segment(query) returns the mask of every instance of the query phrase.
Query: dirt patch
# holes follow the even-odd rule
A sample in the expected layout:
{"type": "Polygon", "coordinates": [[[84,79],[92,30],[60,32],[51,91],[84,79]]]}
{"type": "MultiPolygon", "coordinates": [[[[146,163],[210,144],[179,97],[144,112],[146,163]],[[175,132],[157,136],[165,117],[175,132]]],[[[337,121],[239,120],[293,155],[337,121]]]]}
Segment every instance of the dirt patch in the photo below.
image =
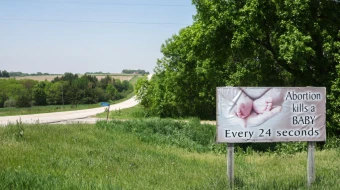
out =
{"type": "Polygon", "coordinates": [[[205,124],[216,125],[216,121],[213,121],[209,120],[211,121],[207,120],[203,120],[202,119],[201,124],[205,124]]]}

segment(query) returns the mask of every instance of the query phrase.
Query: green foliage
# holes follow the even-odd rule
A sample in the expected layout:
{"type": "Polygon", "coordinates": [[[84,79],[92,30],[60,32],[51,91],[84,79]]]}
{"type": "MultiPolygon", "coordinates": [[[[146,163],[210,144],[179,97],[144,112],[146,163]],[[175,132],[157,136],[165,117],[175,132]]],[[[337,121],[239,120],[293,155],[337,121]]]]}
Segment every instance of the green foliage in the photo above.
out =
{"type": "Polygon", "coordinates": [[[151,91],[148,88],[149,82],[147,78],[148,77],[141,77],[143,78],[139,78],[136,83],[134,89],[135,89],[134,92],[136,96],[136,97],[140,102],[140,104],[147,108],[149,107],[148,102],[147,102],[149,99],[147,97],[148,90],[151,91]]]}
{"type": "Polygon", "coordinates": [[[137,69],[139,70],[131,70],[125,69],[121,72],[124,74],[137,74],[146,75],[144,74],[148,75],[150,73],[145,71],[146,70],[137,69]]]}
{"type": "Polygon", "coordinates": [[[107,72],[105,73],[101,71],[98,72],[86,72],[85,74],[89,75],[98,74],[100,75],[107,74],[107,75],[111,73],[107,72]]]}
{"type": "Polygon", "coordinates": [[[34,86],[33,91],[33,100],[35,105],[47,105],[46,96],[47,98],[46,92],[46,88],[45,90],[46,84],[48,82],[40,82],[34,86]]]}
{"type": "Polygon", "coordinates": [[[0,69],[0,79],[1,77],[5,78],[9,78],[10,77],[9,73],[5,70],[1,71],[0,69]]]}
{"type": "Polygon", "coordinates": [[[0,91],[0,108],[3,108],[6,100],[7,98],[6,94],[4,93],[6,92],[0,91]]]}
{"type": "MultiPolygon", "coordinates": [[[[0,189],[203,189],[228,189],[228,182],[226,178],[226,165],[225,154],[203,153],[189,152],[182,148],[177,148],[169,145],[176,138],[169,138],[165,143],[146,143],[138,133],[132,132],[122,125],[130,125],[131,123],[118,122],[105,129],[106,122],[100,122],[97,126],[80,124],[66,125],[22,125],[25,133],[24,139],[17,138],[18,128],[15,124],[0,128],[0,189]]],[[[241,154],[235,154],[235,189],[306,189],[306,152],[289,155],[266,154],[249,151],[249,155],[241,154]]],[[[338,161],[340,153],[337,149],[315,151],[316,181],[310,189],[339,189],[340,179],[339,173],[340,165],[338,161]]],[[[177,128],[182,128],[177,124],[166,121],[162,123],[177,128]]],[[[167,127],[158,131],[165,133],[175,133],[167,127]]],[[[187,127],[191,124],[182,123],[182,127],[187,127]]],[[[156,135],[150,132],[150,136],[156,135]]],[[[221,146],[225,149],[225,145],[221,146]]]]}
{"type": "Polygon", "coordinates": [[[143,142],[147,142],[153,144],[165,144],[188,149],[188,150],[192,151],[205,152],[209,151],[220,152],[219,148],[222,147],[215,145],[215,127],[210,125],[201,125],[197,119],[192,119],[188,122],[181,121],[177,121],[170,119],[149,118],[151,119],[137,120],[121,121],[113,120],[108,123],[104,121],[98,123],[97,125],[104,128],[108,130],[120,130],[126,132],[131,132],[136,134],[143,142]]]}
{"type": "Polygon", "coordinates": [[[106,93],[107,93],[109,99],[113,99],[114,101],[116,94],[117,96],[118,91],[112,84],[108,84],[110,85],[107,85],[106,89],[106,93]]]}
{"type": "Polygon", "coordinates": [[[17,95],[16,100],[16,107],[19,108],[26,107],[30,107],[32,106],[32,102],[31,93],[27,90],[23,90],[17,95]]]}
{"type": "MultiPolygon", "coordinates": [[[[330,132],[336,134],[337,134],[338,138],[340,135],[340,129],[339,125],[340,121],[340,111],[339,113],[340,107],[340,63],[336,68],[336,72],[338,77],[333,80],[330,89],[330,94],[328,94],[327,99],[328,97],[327,107],[329,108],[327,111],[327,120],[329,121],[327,126],[330,132]]],[[[339,46],[339,56],[340,54],[340,44],[339,46]]]]}
{"type": "MultiPolygon", "coordinates": [[[[107,130],[115,130],[134,133],[139,137],[141,141],[156,145],[159,144],[164,144],[184,148],[190,151],[222,153],[226,153],[225,145],[216,143],[216,127],[212,125],[200,124],[199,120],[194,118],[187,121],[181,121],[170,119],[151,118],[143,119],[133,119],[125,121],[121,121],[116,119],[129,118],[124,110],[117,113],[111,113],[112,120],[109,122],[103,121],[97,122],[97,127],[104,128],[107,130]],[[124,115],[124,118],[118,115],[124,115]]],[[[273,153],[281,155],[286,155],[298,153],[307,151],[307,142],[290,142],[288,143],[245,143],[237,144],[236,149],[238,154],[247,154],[255,152],[262,152],[273,153]]],[[[335,137],[330,137],[326,143],[317,143],[317,149],[323,150],[327,149],[338,148],[340,147],[340,139],[335,137]]],[[[106,114],[102,114],[103,118],[106,114]]],[[[131,115],[133,113],[127,113],[131,115]]]]}
{"type": "Polygon", "coordinates": [[[327,116],[329,120],[329,132],[339,134],[339,98],[338,94],[340,73],[338,72],[340,63],[340,2],[331,0],[280,1],[264,0],[248,0],[234,1],[216,0],[212,1],[204,0],[192,0],[198,12],[194,17],[194,22],[191,26],[181,29],[178,34],[174,35],[163,44],[161,50],[163,57],[159,60],[155,69],[155,75],[149,83],[145,83],[146,89],[139,95],[142,105],[150,112],[166,117],[179,117],[196,116],[203,118],[215,119],[215,104],[216,87],[223,86],[325,86],[329,95],[327,102],[327,116]]]}
{"type": "Polygon", "coordinates": [[[30,107],[32,102],[32,95],[31,97],[33,86],[38,83],[37,82],[37,81],[27,79],[21,81],[13,79],[10,79],[6,80],[0,80],[0,87],[1,85],[0,92],[0,107],[4,106],[5,107],[14,107],[12,106],[21,107],[30,107]],[[2,106],[1,102],[3,102],[2,106]]]}
{"type": "MultiPolygon", "coordinates": [[[[151,117],[143,108],[142,106],[138,105],[135,106],[130,108],[114,110],[115,111],[110,111],[109,118],[112,119],[120,119],[124,120],[129,119],[140,119],[144,118],[151,117]]],[[[102,118],[106,118],[107,115],[108,114],[104,112],[104,113],[97,114],[96,117],[102,118]]]]}
{"type": "Polygon", "coordinates": [[[111,76],[107,76],[99,81],[95,75],[84,75],[80,77],[76,74],[66,73],[63,76],[54,78],[53,82],[45,81],[39,82],[31,79],[17,80],[16,79],[0,80],[0,108],[5,106],[4,105],[7,100],[6,106],[12,107],[14,105],[18,107],[29,107],[33,105],[55,105],[70,104],[74,105],[81,104],[94,104],[102,101],[117,100],[125,98],[133,92],[133,87],[129,81],[122,81],[113,79],[111,76]],[[109,85],[109,90],[106,89],[109,85]]]}
{"type": "Polygon", "coordinates": [[[11,72],[13,71],[9,72],[9,76],[11,77],[15,77],[19,76],[17,77],[28,76],[38,76],[47,75],[51,75],[48,73],[44,73],[40,72],[28,74],[29,73],[15,72],[11,72]]]}
{"type": "Polygon", "coordinates": [[[46,100],[47,104],[52,105],[62,104],[62,97],[65,92],[62,84],[64,83],[60,82],[56,82],[54,83],[47,83],[45,89],[46,96],[46,100]]]}
{"type": "Polygon", "coordinates": [[[9,99],[4,102],[4,106],[2,107],[8,108],[17,106],[16,105],[16,101],[12,98],[9,99]]]}
{"type": "Polygon", "coordinates": [[[67,111],[80,110],[87,109],[96,108],[100,107],[100,104],[96,103],[97,104],[78,104],[77,106],[73,105],[67,105],[63,106],[59,105],[54,105],[36,106],[19,108],[15,108],[15,100],[13,99],[8,99],[10,100],[6,100],[6,104],[10,103],[11,106],[5,107],[6,108],[1,108],[0,112],[0,116],[14,116],[32,114],[48,113],[57,112],[67,111]]]}

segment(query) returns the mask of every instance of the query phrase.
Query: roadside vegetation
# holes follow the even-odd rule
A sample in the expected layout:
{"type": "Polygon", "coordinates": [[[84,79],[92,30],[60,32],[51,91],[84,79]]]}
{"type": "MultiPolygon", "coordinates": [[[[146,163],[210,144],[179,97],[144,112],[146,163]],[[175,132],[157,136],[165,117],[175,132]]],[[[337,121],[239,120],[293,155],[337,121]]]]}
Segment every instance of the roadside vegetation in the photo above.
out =
{"type": "Polygon", "coordinates": [[[0,108],[5,107],[7,108],[14,107],[18,108],[35,106],[56,105],[71,105],[76,108],[78,104],[95,104],[104,101],[114,101],[123,99],[129,96],[131,97],[133,92],[133,84],[126,80],[122,81],[111,76],[107,75],[99,80],[96,76],[90,75],[82,75],[80,78],[77,74],[65,73],[62,77],[57,76],[51,81],[37,81],[28,79],[18,80],[14,79],[0,80],[0,108]]]}
{"type": "MultiPolygon", "coordinates": [[[[340,189],[340,108],[340,11],[340,1],[272,1],[262,0],[228,1],[222,0],[208,1],[192,0],[197,10],[193,24],[184,28],[165,42],[161,49],[163,56],[158,62],[153,77],[149,82],[144,76],[136,82],[134,91],[140,102],[140,106],[124,110],[117,110],[110,113],[111,121],[101,121],[94,125],[79,124],[67,125],[24,125],[19,123],[0,128],[0,189],[205,189],[229,189],[226,174],[226,144],[216,144],[216,126],[200,123],[200,119],[216,119],[216,86],[323,86],[327,88],[327,142],[316,143],[315,161],[316,179],[311,188],[306,188],[307,142],[236,144],[235,162],[235,189],[340,189]],[[184,121],[175,118],[198,117],[184,121]]],[[[11,103],[8,93],[16,92],[17,96],[12,96],[17,106],[29,96],[35,106],[41,100],[61,105],[63,96],[65,102],[72,104],[92,103],[104,100],[116,101],[119,93],[124,97],[129,91],[120,91],[110,77],[96,82],[91,75],[79,77],[68,73],[64,78],[57,78],[48,85],[43,82],[21,81],[9,80],[13,86],[0,89],[0,103],[11,103]],[[33,99],[41,95],[47,98],[33,99]]]]}
{"type": "Polygon", "coordinates": [[[88,109],[93,108],[100,107],[100,104],[98,103],[96,104],[80,104],[76,106],[74,105],[53,105],[39,106],[35,106],[24,108],[17,108],[13,107],[7,108],[0,108],[0,116],[5,116],[24,115],[31,114],[50,113],[55,112],[70,111],[77,110],[88,109]]]}
{"type": "Polygon", "coordinates": [[[340,137],[340,27],[340,2],[335,0],[326,1],[322,0],[294,1],[251,0],[235,1],[216,0],[212,1],[192,0],[197,11],[192,24],[182,29],[175,35],[166,40],[161,47],[162,56],[158,61],[151,81],[144,80],[136,90],[142,106],[151,114],[155,114],[161,117],[198,117],[202,119],[216,119],[216,87],[229,86],[307,87],[305,86],[326,87],[327,91],[327,133],[340,137]]]}
{"type": "MultiPolygon", "coordinates": [[[[109,115],[109,119],[127,120],[128,119],[141,119],[149,117],[149,116],[144,110],[142,106],[138,105],[135,106],[130,108],[114,110],[115,111],[110,111],[109,115]]],[[[99,113],[101,114],[97,114],[96,117],[102,118],[106,118],[107,117],[107,113],[99,113]]]]}
{"type": "MultiPolygon", "coordinates": [[[[214,138],[215,126],[199,124],[198,120],[193,119],[188,122],[181,122],[169,119],[153,118],[126,122],[119,121],[105,122],[99,122],[95,125],[78,124],[68,125],[24,125],[19,123],[0,128],[0,189],[228,189],[228,182],[226,176],[225,144],[215,144],[214,138]]],[[[306,151],[290,154],[271,152],[255,152],[248,148],[247,152],[241,148],[237,148],[235,159],[235,189],[306,189],[306,151]]],[[[340,189],[340,164],[338,160],[340,153],[339,149],[330,148],[316,151],[316,180],[311,189],[340,189]]]]}

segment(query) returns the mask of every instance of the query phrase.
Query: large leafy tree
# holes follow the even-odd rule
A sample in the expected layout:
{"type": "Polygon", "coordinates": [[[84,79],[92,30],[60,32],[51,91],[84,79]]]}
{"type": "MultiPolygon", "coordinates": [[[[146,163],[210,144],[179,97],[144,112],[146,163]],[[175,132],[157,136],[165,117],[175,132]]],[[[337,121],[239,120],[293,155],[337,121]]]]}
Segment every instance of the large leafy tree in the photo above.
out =
{"type": "Polygon", "coordinates": [[[168,39],[162,47],[163,56],[158,62],[153,79],[148,85],[143,102],[147,102],[146,108],[164,116],[196,116],[213,118],[215,111],[215,87],[228,85],[237,86],[323,86],[327,87],[327,92],[330,96],[328,108],[328,118],[336,130],[339,122],[334,116],[338,107],[329,104],[338,100],[339,74],[336,69],[340,62],[340,2],[335,0],[234,0],[192,0],[198,12],[194,17],[194,23],[190,26],[183,29],[177,34],[168,39]]]}
{"type": "Polygon", "coordinates": [[[47,105],[46,97],[46,93],[45,89],[46,83],[48,83],[47,81],[43,81],[41,82],[40,82],[33,87],[33,96],[34,104],[37,105],[47,105]]]}

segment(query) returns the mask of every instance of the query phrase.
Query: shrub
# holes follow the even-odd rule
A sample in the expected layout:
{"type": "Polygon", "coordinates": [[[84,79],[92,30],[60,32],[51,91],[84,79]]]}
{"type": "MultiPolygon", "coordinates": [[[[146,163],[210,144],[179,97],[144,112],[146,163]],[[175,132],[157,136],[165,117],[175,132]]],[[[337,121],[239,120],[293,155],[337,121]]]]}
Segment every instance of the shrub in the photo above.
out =
{"type": "Polygon", "coordinates": [[[29,95],[27,94],[29,93],[22,93],[19,95],[18,96],[16,100],[16,106],[17,108],[26,107],[31,107],[32,105],[32,101],[29,95]]]}
{"type": "Polygon", "coordinates": [[[11,107],[15,107],[16,105],[16,101],[12,98],[9,99],[4,102],[4,107],[9,107],[7,108],[11,107]]]}
{"type": "MultiPolygon", "coordinates": [[[[200,124],[199,119],[190,119],[188,122],[171,119],[149,118],[147,119],[139,119],[123,121],[113,120],[109,122],[103,121],[97,123],[98,127],[107,129],[108,131],[117,130],[136,134],[141,141],[153,144],[166,144],[182,148],[188,149],[189,151],[204,152],[226,153],[226,143],[216,143],[216,126],[205,124],[200,124]]],[[[253,152],[262,152],[284,154],[293,154],[307,150],[307,142],[284,142],[282,143],[244,143],[236,144],[236,152],[239,154],[249,154],[253,152]]],[[[327,149],[340,147],[340,139],[335,137],[329,137],[325,144],[319,143],[317,147],[327,149]]]]}

